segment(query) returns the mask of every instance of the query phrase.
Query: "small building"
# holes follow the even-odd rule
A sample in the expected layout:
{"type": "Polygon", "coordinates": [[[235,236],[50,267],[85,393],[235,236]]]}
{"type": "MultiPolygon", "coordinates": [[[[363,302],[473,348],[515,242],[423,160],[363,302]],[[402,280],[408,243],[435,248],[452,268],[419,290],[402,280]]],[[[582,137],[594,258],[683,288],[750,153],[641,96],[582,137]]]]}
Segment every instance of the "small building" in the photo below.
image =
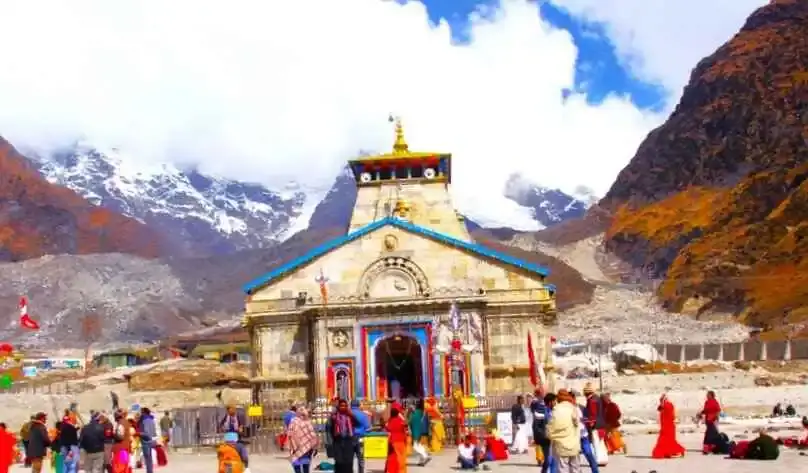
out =
{"type": "Polygon", "coordinates": [[[156,356],[155,350],[151,349],[122,349],[107,352],[96,355],[93,359],[93,365],[99,367],[119,368],[124,367],[130,367],[144,364],[153,361],[156,356]]]}
{"type": "Polygon", "coordinates": [[[37,358],[25,358],[21,360],[23,366],[30,367],[36,367],[39,371],[62,370],[83,370],[85,366],[85,360],[78,358],[63,358],[39,357],[37,358]]]}
{"type": "Polygon", "coordinates": [[[239,342],[241,343],[217,344],[199,344],[189,353],[188,357],[191,358],[213,360],[219,361],[223,363],[229,363],[238,361],[247,362],[251,361],[251,351],[249,342],[239,342]]]}
{"type": "Polygon", "coordinates": [[[194,349],[199,346],[249,343],[249,335],[246,329],[240,327],[217,331],[212,333],[175,337],[167,341],[164,347],[179,351],[184,355],[190,356],[194,349]]]}

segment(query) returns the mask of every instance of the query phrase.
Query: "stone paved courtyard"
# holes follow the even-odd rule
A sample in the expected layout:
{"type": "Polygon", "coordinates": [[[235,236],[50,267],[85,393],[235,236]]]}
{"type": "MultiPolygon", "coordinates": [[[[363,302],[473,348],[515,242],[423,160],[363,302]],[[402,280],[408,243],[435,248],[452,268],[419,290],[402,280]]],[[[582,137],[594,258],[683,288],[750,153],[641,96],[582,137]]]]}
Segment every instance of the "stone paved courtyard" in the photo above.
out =
{"type": "MultiPolygon", "coordinates": [[[[721,473],[760,473],[762,467],[767,472],[785,472],[808,471],[808,457],[792,450],[783,450],[779,459],[772,462],[764,462],[731,460],[718,456],[704,456],[699,452],[701,435],[682,435],[679,440],[688,449],[688,453],[684,458],[671,460],[654,460],[650,458],[650,452],[656,437],[652,435],[626,436],[629,446],[629,456],[613,456],[604,471],[619,473],[646,473],[654,469],[658,473],[696,473],[700,472],[721,473]]],[[[169,460],[170,464],[166,467],[157,469],[158,473],[195,473],[216,472],[216,457],[211,454],[173,454],[169,460]]],[[[512,457],[509,461],[490,463],[490,471],[508,473],[538,472],[531,454],[512,457]]],[[[284,457],[267,455],[251,458],[251,473],[279,473],[292,471],[284,457]]],[[[410,466],[409,473],[433,473],[451,471],[455,469],[453,456],[447,453],[436,457],[427,467],[410,466]]],[[[383,461],[371,460],[368,466],[368,473],[381,473],[383,469],[383,461]]],[[[31,471],[16,465],[11,472],[31,471]]],[[[583,472],[589,472],[588,467],[584,467],[583,472]]],[[[135,470],[141,473],[145,470],[135,470]]]]}

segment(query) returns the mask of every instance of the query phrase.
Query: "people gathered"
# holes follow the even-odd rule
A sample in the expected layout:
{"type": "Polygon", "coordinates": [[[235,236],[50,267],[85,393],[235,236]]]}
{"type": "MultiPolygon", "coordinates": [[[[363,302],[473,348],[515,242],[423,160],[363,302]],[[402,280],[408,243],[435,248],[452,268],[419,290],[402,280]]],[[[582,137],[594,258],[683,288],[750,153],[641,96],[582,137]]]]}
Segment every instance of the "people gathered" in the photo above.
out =
{"type": "Polygon", "coordinates": [[[78,406],[74,403],[48,428],[48,413],[40,412],[34,415],[21,427],[19,436],[22,441],[22,449],[16,450],[17,436],[0,423],[0,473],[7,473],[11,465],[24,456],[25,467],[30,467],[32,473],[51,471],[55,473],[129,473],[138,468],[143,468],[146,473],[153,473],[156,466],[163,466],[168,463],[156,423],[148,408],[139,408],[130,414],[125,409],[118,409],[111,413],[91,411],[86,423],[78,413],[78,406]]]}
{"type": "MultiPolygon", "coordinates": [[[[444,448],[447,433],[442,422],[448,405],[433,397],[400,401],[387,400],[385,409],[368,410],[369,403],[356,400],[334,399],[330,405],[312,410],[302,403],[290,402],[288,410],[282,415],[285,449],[294,473],[333,469],[334,473],[354,473],[354,463],[358,468],[357,473],[365,473],[366,441],[373,440],[372,452],[380,457],[378,436],[386,437],[385,473],[408,473],[408,457],[414,456],[409,465],[424,466],[444,448]],[[325,424],[318,424],[315,419],[323,419],[325,424]]],[[[599,393],[588,383],[580,396],[566,388],[550,394],[540,387],[529,395],[519,396],[507,414],[514,430],[501,436],[495,429],[485,432],[475,424],[453,429],[456,442],[456,470],[488,470],[489,463],[525,454],[532,437],[537,463],[542,473],[579,473],[584,469],[598,473],[612,455],[625,454],[627,449],[620,431],[622,418],[621,409],[608,393],[599,393]]],[[[147,407],[133,406],[131,412],[120,408],[111,413],[91,411],[86,423],[78,413],[77,406],[72,405],[51,425],[45,412],[36,413],[19,430],[19,436],[0,422],[0,473],[10,473],[12,465],[24,457],[32,472],[77,473],[131,473],[138,469],[151,473],[167,463],[165,447],[173,437],[174,422],[168,411],[158,420],[147,407]],[[18,453],[18,438],[23,446],[18,453]]],[[[781,448],[808,448],[808,437],[775,438],[762,429],[755,439],[732,442],[718,427],[724,413],[716,393],[709,390],[694,421],[704,424],[703,453],[726,455],[735,459],[777,460],[781,448]]],[[[245,412],[230,403],[215,424],[223,439],[216,449],[220,472],[249,473],[247,447],[251,431],[245,412]]],[[[668,394],[662,394],[658,402],[659,434],[651,453],[653,459],[670,459],[684,456],[686,451],[677,438],[677,410],[668,394]]],[[[808,417],[801,421],[808,435],[808,417]]]]}

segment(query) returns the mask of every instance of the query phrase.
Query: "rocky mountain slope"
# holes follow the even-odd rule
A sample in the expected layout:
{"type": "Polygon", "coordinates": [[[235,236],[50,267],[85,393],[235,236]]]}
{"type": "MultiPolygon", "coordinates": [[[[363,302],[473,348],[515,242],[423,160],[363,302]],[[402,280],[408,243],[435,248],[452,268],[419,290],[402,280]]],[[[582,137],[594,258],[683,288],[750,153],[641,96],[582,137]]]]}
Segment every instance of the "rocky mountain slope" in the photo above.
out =
{"type": "Polygon", "coordinates": [[[158,230],[171,245],[175,254],[221,254],[241,249],[269,246],[277,243],[295,231],[305,227],[305,220],[298,229],[298,220],[307,218],[303,214],[307,196],[305,190],[294,184],[278,191],[270,190],[263,186],[209,176],[194,170],[183,171],[172,165],[141,165],[132,156],[123,156],[116,150],[101,151],[85,144],[78,144],[45,157],[37,156],[33,161],[41,172],[50,182],[72,189],[94,204],[134,218],[158,230]]]}
{"type": "Polygon", "coordinates": [[[22,156],[7,142],[0,137],[0,261],[17,261],[53,253],[83,254],[101,252],[120,252],[152,257],[158,255],[163,248],[160,239],[150,228],[134,220],[117,214],[110,210],[93,205],[71,190],[50,183],[42,177],[26,158],[22,156]]]}
{"type": "MultiPolygon", "coordinates": [[[[153,340],[200,328],[205,324],[237,318],[243,309],[244,296],[240,286],[275,266],[300,256],[310,249],[344,233],[344,227],[301,231],[279,245],[266,249],[246,250],[230,254],[195,258],[147,259],[126,255],[51,256],[23,262],[0,265],[0,304],[8,308],[6,321],[0,321],[0,338],[17,340],[38,346],[81,346],[87,342],[81,331],[83,317],[95,314],[100,324],[97,340],[101,343],[153,340]],[[20,293],[29,294],[31,315],[43,325],[39,332],[24,331],[16,325],[13,308],[20,293]]],[[[568,307],[588,302],[592,296],[594,287],[582,279],[579,273],[555,258],[510,247],[500,246],[505,251],[549,267],[552,273],[549,279],[563,289],[559,294],[559,306],[568,307]]],[[[475,234],[476,239],[485,240],[489,237],[484,234],[475,234]]],[[[499,246],[493,240],[484,243],[499,246]]]]}
{"type": "Polygon", "coordinates": [[[671,307],[699,314],[716,310],[735,310],[744,322],[777,328],[808,318],[808,174],[808,1],[772,1],[752,14],[738,34],[696,66],[679,104],[666,123],[650,133],[599,205],[613,217],[606,235],[606,248],[647,273],[650,278],[664,278],[659,293],[671,307]]]}

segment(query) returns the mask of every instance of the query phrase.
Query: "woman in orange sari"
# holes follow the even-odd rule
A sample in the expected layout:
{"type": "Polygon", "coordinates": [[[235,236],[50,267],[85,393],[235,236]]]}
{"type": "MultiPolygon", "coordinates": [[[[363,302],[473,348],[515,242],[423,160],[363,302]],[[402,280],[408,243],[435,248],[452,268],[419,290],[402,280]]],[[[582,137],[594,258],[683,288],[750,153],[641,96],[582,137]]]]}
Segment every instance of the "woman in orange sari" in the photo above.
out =
{"type": "Polygon", "coordinates": [[[610,394],[605,393],[601,395],[601,400],[604,410],[605,434],[605,442],[608,450],[608,454],[611,455],[618,453],[626,453],[626,447],[620,431],[622,413],[621,412],[618,405],[612,400],[610,394]]]}
{"type": "Polygon", "coordinates": [[[385,466],[384,473],[407,473],[407,467],[408,425],[401,415],[400,406],[394,404],[390,411],[390,417],[385,425],[385,429],[388,433],[388,454],[385,466]]]}
{"type": "Polygon", "coordinates": [[[446,436],[445,427],[443,421],[443,415],[438,405],[437,400],[433,397],[429,397],[425,402],[425,413],[429,420],[429,449],[431,453],[437,453],[442,450],[444,441],[446,436]]]}
{"type": "Polygon", "coordinates": [[[685,448],[677,442],[676,427],[675,421],[676,417],[674,405],[669,401],[666,394],[662,394],[658,407],[660,422],[660,430],[657,442],[652,452],[652,458],[657,459],[678,458],[684,456],[685,452],[685,448]]]}

